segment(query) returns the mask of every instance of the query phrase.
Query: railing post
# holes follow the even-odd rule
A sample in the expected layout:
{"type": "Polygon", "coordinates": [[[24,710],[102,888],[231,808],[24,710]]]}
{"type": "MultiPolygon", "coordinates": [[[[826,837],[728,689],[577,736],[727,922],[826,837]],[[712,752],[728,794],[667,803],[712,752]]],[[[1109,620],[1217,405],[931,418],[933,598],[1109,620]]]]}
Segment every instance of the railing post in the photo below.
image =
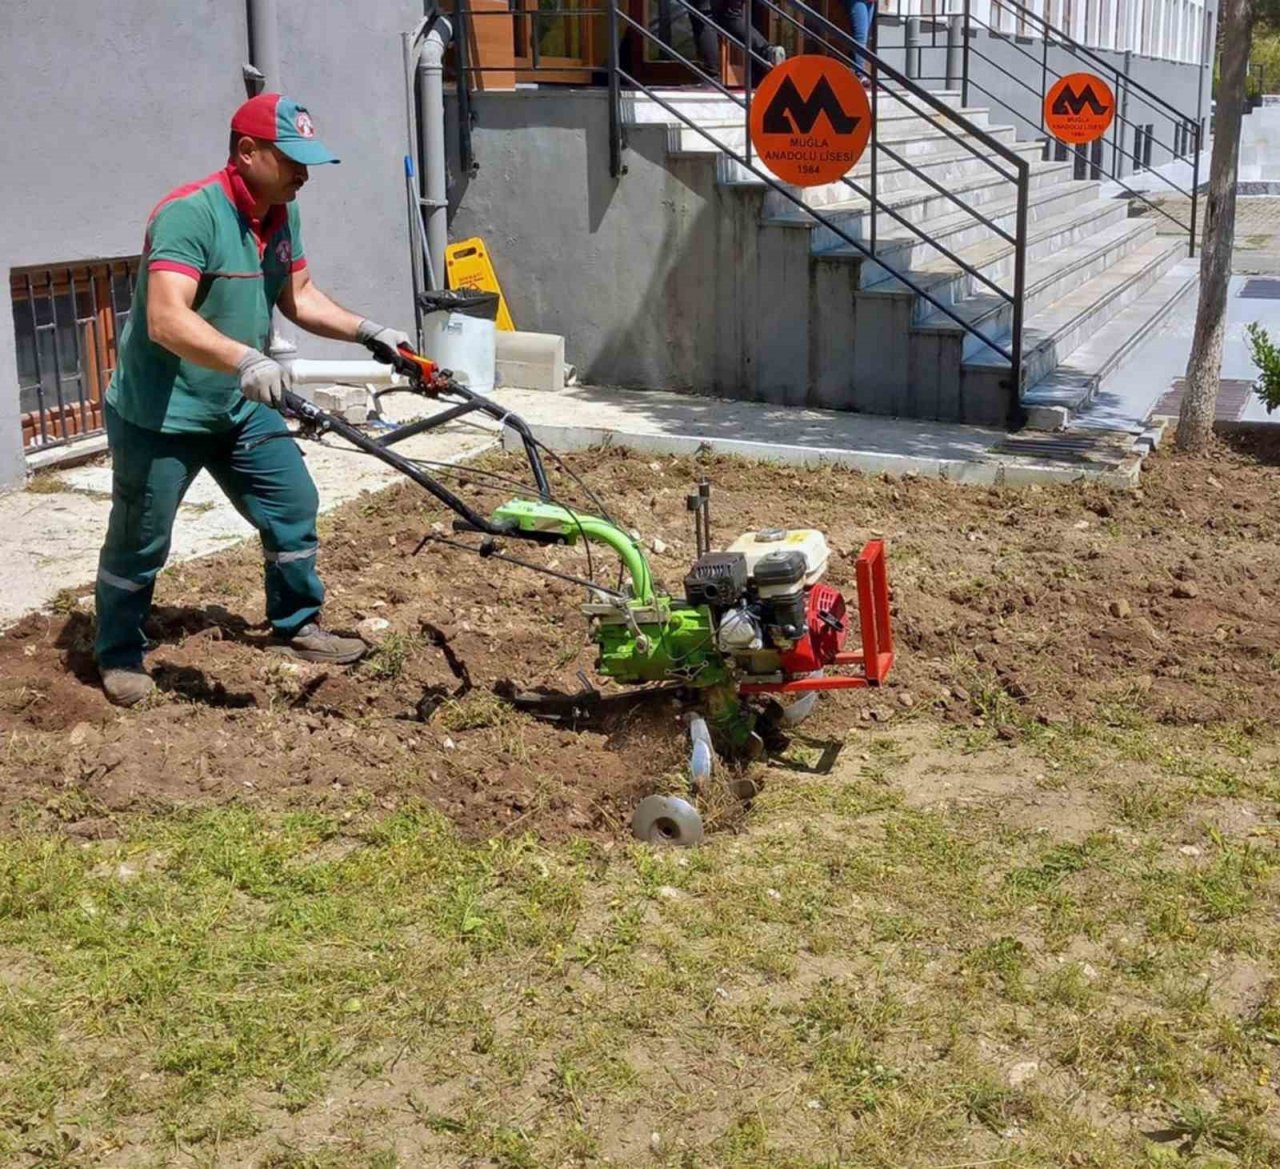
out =
{"type": "Polygon", "coordinates": [[[619,27],[617,7],[618,0],[608,0],[608,95],[609,155],[610,173],[613,178],[617,178],[626,172],[621,160],[622,150],[619,63],[619,27]]]}
{"type": "MultiPolygon", "coordinates": [[[[874,62],[863,56],[861,60],[868,76],[871,80],[870,101],[872,111],[870,177],[871,209],[870,238],[872,258],[877,255],[878,221],[878,95],[880,81],[874,62]]],[[[873,20],[869,39],[871,51],[878,57],[878,35],[877,24],[873,20]]]]}
{"type": "Polygon", "coordinates": [[[946,47],[946,89],[955,89],[960,83],[963,28],[963,17],[956,13],[948,17],[946,47]]]}
{"type": "Polygon", "coordinates": [[[919,45],[921,20],[918,16],[909,16],[906,21],[904,34],[905,42],[905,75],[912,80],[918,79],[920,74],[920,49],[919,45]]]}
{"type": "Polygon", "coordinates": [[[752,45],[754,28],[753,21],[753,0],[745,0],[744,27],[744,64],[745,68],[744,83],[744,156],[749,165],[752,159],[751,124],[751,110],[754,68],[752,45]]]}
{"type": "Polygon", "coordinates": [[[457,46],[457,95],[459,134],[459,163],[462,174],[470,176],[476,171],[471,136],[471,127],[469,51],[470,19],[466,0],[456,0],[455,11],[458,25],[457,46]]]}
{"type": "Polygon", "coordinates": [[[963,37],[961,103],[962,107],[967,108],[969,103],[970,40],[972,35],[971,14],[971,0],[963,0],[963,37]]]}
{"type": "Polygon", "coordinates": [[[1022,423],[1023,333],[1026,268],[1029,180],[1030,164],[1024,159],[1019,159],[1018,169],[1017,202],[1015,237],[1014,299],[1012,309],[1011,348],[1011,376],[1013,393],[1010,408],[1010,420],[1012,425],[1020,427],[1022,423]]]}
{"type": "Polygon", "coordinates": [[[1041,133],[1045,133],[1044,100],[1048,91],[1048,65],[1049,33],[1047,27],[1043,30],[1042,45],[1042,78],[1040,90],[1040,127],[1041,133]]]}
{"type": "Polygon", "coordinates": [[[1201,60],[1198,89],[1196,122],[1194,128],[1194,148],[1190,222],[1189,257],[1195,258],[1197,246],[1197,224],[1199,189],[1200,162],[1203,145],[1203,109],[1205,89],[1205,70],[1207,62],[1211,59],[1212,49],[1209,44],[1211,13],[1206,5],[1201,48],[1201,60]]]}
{"type": "MultiPolygon", "coordinates": [[[[1113,117],[1111,130],[1112,134],[1112,145],[1113,155],[1112,172],[1118,182],[1120,175],[1120,164],[1123,132],[1122,134],[1123,124],[1118,118],[1113,117]]],[[[1118,104],[1124,78],[1118,68],[1115,75],[1116,84],[1115,97],[1118,104]]]]}

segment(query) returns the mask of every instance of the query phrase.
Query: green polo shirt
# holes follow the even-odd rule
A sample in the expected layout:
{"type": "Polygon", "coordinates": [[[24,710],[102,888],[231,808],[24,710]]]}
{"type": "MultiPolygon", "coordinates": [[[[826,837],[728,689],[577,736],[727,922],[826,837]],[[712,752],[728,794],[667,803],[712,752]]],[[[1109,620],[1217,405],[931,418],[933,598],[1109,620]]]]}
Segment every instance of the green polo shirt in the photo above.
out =
{"type": "Polygon", "coordinates": [[[178,271],[198,281],[193,310],[222,334],[262,351],[269,342],[272,311],[290,274],[306,266],[296,204],[272,206],[260,220],[253,217],[253,200],[239,175],[231,167],[173,191],[154,209],[148,222],[142,262],[129,316],[120,341],[118,362],[106,398],[123,418],[139,427],[170,433],[215,432],[234,427],[252,405],[240,394],[237,376],[209,369],[182,359],[152,341],[147,332],[148,280],[153,271],[178,271]]]}

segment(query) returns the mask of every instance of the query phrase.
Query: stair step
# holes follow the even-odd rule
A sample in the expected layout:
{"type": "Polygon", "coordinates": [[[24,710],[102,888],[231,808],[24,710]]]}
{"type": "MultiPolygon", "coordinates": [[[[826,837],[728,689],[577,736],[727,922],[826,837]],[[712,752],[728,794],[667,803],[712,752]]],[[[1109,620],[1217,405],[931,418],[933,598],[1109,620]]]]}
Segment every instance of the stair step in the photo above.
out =
{"type": "MultiPolygon", "coordinates": [[[[677,156],[708,154],[721,150],[745,156],[748,134],[740,119],[735,122],[692,125],[667,125],[667,152],[677,156]]],[[[937,154],[956,149],[956,142],[933,127],[932,119],[907,116],[880,123],[877,138],[878,142],[906,158],[925,154],[937,154]]],[[[1014,141],[1014,128],[988,126],[984,115],[975,125],[1010,146],[1014,141]]],[[[863,158],[870,164],[870,147],[869,142],[863,158]]],[[[881,151],[881,162],[887,164],[890,159],[881,151]]]]}
{"type": "MultiPolygon", "coordinates": [[[[623,125],[662,125],[680,121],[680,113],[694,121],[730,121],[736,116],[740,117],[742,108],[734,99],[708,86],[654,90],[654,95],[679,113],[673,113],[652,97],[638,92],[624,92],[620,101],[623,125]]],[[[882,89],[878,98],[878,112],[882,118],[893,109],[904,108],[903,100],[882,89]]],[[[952,108],[961,108],[961,94],[959,90],[951,91],[931,91],[933,96],[952,108]]],[[[927,108],[923,102],[911,95],[906,100],[913,106],[927,108]]]]}
{"type": "MultiPolygon", "coordinates": [[[[958,148],[952,140],[927,128],[905,122],[896,127],[902,134],[885,139],[893,150],[904,159],[903,163],[892,161],[882,154],[877,159],[879,173],[897,172],[921,165],[936,157],[955,153],[958,148]]],[[[745,158],[744,133],[741,126],[728,128],[700,130],[684,127],[669,128],[668,156],[679,158],[736,154],[745,158]]],[[[848,177],[870,176],[871,153],[869,145],[848,177]]],[[[1012,147],[1014,143],[1014,127],[1001,127],[988,130],[992,135],[1012,147]]],[[[756,179],[754,171],[726,156],[725,162],[750,179],[756,179]]],[[[769,174],[777,181],[781,181],[753,154],[750,160],[752,166],[769,174]]],[[[837,181],[833,186],[839,186],[847,198],[851,192],[847,185],[837,181]]],[[[992,174],[990,167],[984,165],[984,169],[992,174]]]]}
{"type": "MultiPolygon", "coordinates": [[[[1029,316],[1024,323],[1023,363],[1025,383],[1032,386],[1040,382],[1094,332],[1098,331],[1141,296],[1174,264],[1187,245],[1179,238],[1157,237],[1148,241],[1098,275],[1081,284],[1046,308],[1029,316]]],[[[1007,371],[1008,363],[996,352],[977,343],[975,352],[965,356],[963,371],[1007,371]]],[[[1008,345],[1010,338],[1006,331],[992,339],[1008,345]]]]}
{"type": "MultiPolygon", "coordinates": [[[[878,236],[876,261],[863,261],[863,284],[868,288],[892,282],[897,273],[910,273],[952,263],[936,248],[935,243],[959,256],[970,245],[1013,246],[991,231],[990,227],[970,211],[954,209],[941,216],[915,224],[917,232],[895,223],[893,234],[878,236]]],[[[1097,183],[1071,183],[1033,187],[1028,194],[1028,240],[1036,245],[1027,255],[1032,260],[1048,250],[1077,242],[1078,234],[1125,219],[1128,210],[1122,202],[1100,203],[1097,199],[1097,183]],[[1061,229],[1055,237],[1050,230],[1055,225],[1061,229]]],[[[1017,202],[1015,193],[1007,193],[1000,199],[980,207],[984,218],[1012,236],[1016,228],[1017,202]]],[[[817,229],[812,238],[815,254],[862,258],[862,254],[824,225],[817,229]]]]}
{"type": "MultiPolygon", "coordinates": [[[[900,137],[902,128],[917,125],[924,128],[944,125],[953,132],[960,132],[953,122],[930,110],[918,110],[904,105],[896,104],[880,113],[877,123],[877,140],[892,142],[892,136],[886,136],[886,130],[895,130],[900,137]]],[[[675,132],[702,129],[718,132],[728,130],[745,131],[746,114],[745,107],[734,106],[731,116],[696,121],[694,126],[679,120],[666,123],[669,130],[675,132]]],[[[990,112],[988,107],[959,107],[953,111],[983,130],[988,129],[990,112]]],[[[941,137],[947,136],[939,131],[941,137]]]]}
{"type": "MultiPolygon", "coordinates": [[[[1096,210],[1087,206],[1036,224],[1029,230],[1023,312],[1030,317],[1141,246],[1155,235],[1154,223],[1115,215],[1110,222],[1100,222],[1096,210]]],[[[965,320],[990,336],[1011,328],[1013,306],[985,285],[942,257],[936,264],[909,274],[910,279],[965,320]]],[[[1015,247],[998,237],[992,236],[955,254],[1002,288],[1012,293],[1015,247]]],[[[917,299],[918,322],[922,328],[957,329],[957,325],[922,298],[917,299]]],[[[906,287],[889,280],[893,293],[915,295],[906,287]]],[[[972,337],[966,340],[970,350],[982,344],[972,337]]]]}
{"type": "Polygon", "coordinates": [[[1040,429],[1060,429],[1072,423],[1075,416],[1092,402],[1100,384],[1148,339],[1152,333],[1198,284],[1199,266],[1197,261],[1184,259],[1175,264],[1141,295],[1073,351],[1066,359],[1023,394],[1023,402],[1028,414],[1027,426],[1040,429]]]}
{"type": "MultiPolygon", "coordinates": [[[[878,201],[881,207],[891,208],[911,222],[921,223],[957,209],[956,201],[921,182],[887,192],[878,201]]],[[[1006,197],[1011,186],[1007,181],[988,170],[983,174],[947,182],[945,190],[986,214],[988,205],[1006,197]]],[[[761,218],[764,223],[812,228],[819,222],[805,211],[784,200],[782,207],[771,207],[769,200],[777,201],[771,192],[761,218]]],[[[1037,159],[1032,161],[1029,177],[1030,187],[1034,189],[1071,181],[1072,168],[1070,162],[1045,162],[1037,159]]],[[[870,213],[870,200],[854,194],[850,199],[816,208],[828,217],[849,216],[852,222],[870,213]]],[[[886,235],[894,230],[892,217],[882,214],[880,228],[886,235]]],[[[849,232],[857,238],[863,238],[860,230],[849,232]]]]}
{"type": "MultiPolygon", "coordinates": [[[[999,179],[983,158],[963,149],[948,152],[911,160],[911,169],[896,163],[881,160],[877,170],[878,190],[886,199],[901,190],[909,188],[920,189],[919,175],[923,173],[942,186],[949,188],[955,183],[975,178],[999,179]]],[[[795,216],[808,218],[800,206],[767,184],[763,179],[720,154],[718,180],[721,185],[767,189],[763,213],[768,219],[795,216]]],[[[809,188],[787,188],[803,206],[821,211],[830,206],[846,205],[861,198],[844,180],[809,188]]],[[[869,185],[870,169],[869,157],[865,154],[848,177],[863,186],[869,185]]],[[[1020,143],[1012,144],[1012,149],[1033,163],[1041,157],[1038,143],[1020,143]]]]}

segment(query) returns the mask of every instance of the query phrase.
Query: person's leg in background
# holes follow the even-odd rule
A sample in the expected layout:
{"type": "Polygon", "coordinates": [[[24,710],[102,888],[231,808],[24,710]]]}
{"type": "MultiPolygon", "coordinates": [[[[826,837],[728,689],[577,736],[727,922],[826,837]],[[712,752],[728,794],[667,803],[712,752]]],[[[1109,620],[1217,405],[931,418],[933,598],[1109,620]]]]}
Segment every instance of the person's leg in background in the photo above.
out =
{"type": "Polygon", "coordinates": [[[858,74],[864,84],[870,84],[870,62],[858,49],[867,49],[876,15],[876,4],[867,0],[846,0],[853,37],[857,47],[852,54],[858,74]]]}
{"type": "Polygon", "coordinates": [[[718,81],[720,77],[719,36],[712,22],[711,0],[690,0],[694,7],[688,11],[690,26],[696,48],[696,56],[703,69],[709,76],[718,81]]]}
{"type": "Polygon", "coordinates": [[[743,0],[713,0],[712,12],[720,26],[740,43],[750,45],[752,53],[751,67],[753,84],[757,84],[770,72],[772,67],[785,61],[785,52],[781,46],[770,45],[767,39],[754,25],[748,30],[743,0]]]}
{"type": "Polygon", "coordinates": [[[112,461],[113,497],[106,539],[100,555],[96,592],[97,626],[95,656],[107,695],[117,704],[131,706],[149,694],[154,685],[142,667],[147,642],[143,627],[151,609],[155,580],[169,553],[173,524],[183,497],[201,468],[207,436],[166,434],[138,427],[121,418],[109,403],[105,407],[105,418],[112,461]]]}
{"type": "Polygon", "coordinates": [[[316,622],[326,594],[316,568],[318,495],[298,447],[279,413],[261,404],[253,409],[206,466],[238,510],[259,532],[263,550],[267,617],[277,640],[296,655],[309,660],[344,664],[362,657],[367,647],[360,639],[338,637],[320,630],[316,622]]]}

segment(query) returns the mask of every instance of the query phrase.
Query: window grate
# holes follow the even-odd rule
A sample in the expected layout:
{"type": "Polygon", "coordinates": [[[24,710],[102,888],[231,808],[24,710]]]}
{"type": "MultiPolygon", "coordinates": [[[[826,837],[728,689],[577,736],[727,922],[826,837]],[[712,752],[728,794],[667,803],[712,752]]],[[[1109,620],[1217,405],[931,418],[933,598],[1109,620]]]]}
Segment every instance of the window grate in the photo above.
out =
{"type": "Polygon", "coordinates": [[[16,269],[10,271],[10,288],[16,345],[23,447],[28,453],[56,446],[102,431],[104,397],[116,364],[118,339],[131,310],[139,260],[138,256],[114,260],[16,269]]]}
{"type": "Polygon", "coordinates": [[[1255,299],[1280,299],[1280,279],[1270,278],[1248,278],[1239,294],[1240,298],[1255,299]]]}

